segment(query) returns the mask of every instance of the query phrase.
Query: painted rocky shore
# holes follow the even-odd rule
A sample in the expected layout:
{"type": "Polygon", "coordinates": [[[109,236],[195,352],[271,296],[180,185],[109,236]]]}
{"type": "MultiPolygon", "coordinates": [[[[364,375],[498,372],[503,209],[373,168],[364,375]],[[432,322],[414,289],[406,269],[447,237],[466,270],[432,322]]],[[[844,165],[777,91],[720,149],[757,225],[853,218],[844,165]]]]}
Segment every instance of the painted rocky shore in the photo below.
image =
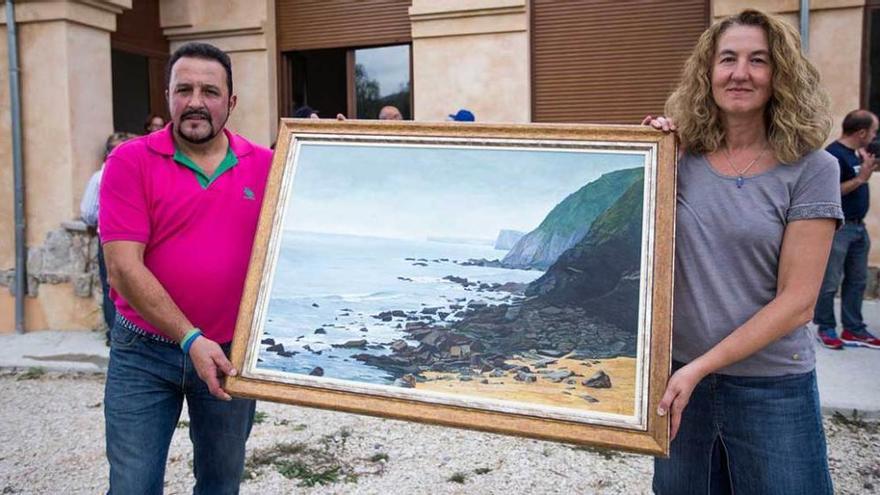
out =
{"type": "Polygon", "coordinates": [[[510,364],[516,357],[541,356],[537,361],[563,357],[584,360],[636,355],[640,250],[642,181],[638,180],[610,207],[597,217],[588,233],[573,247],[565,251],[543,276],[528,285],[513,284],[480,287],[479,283],[456,278],[452,281],[486,290],[511,292],[512,303],[491,306],[472,301],[467,307],[446,309],[431,308],[421,311],[425,316],[453,314],[459,319],[447,324],[439,318],[420,319],[418,315],[406,314],[405,329],[414,345],[402,340],[392,343],[390,355],[358,354],[356,358],[400,376],[428,371],[455,372],[467,375],[474,370],[499,373],[514,370],[527,374],[536,372],[528,366],[510,364]]]}
{"type": "MultiPolygon", "coordinates": [[[[590,315],[585,309],[575,306],[556,306],[540,298],[522,298],[522,289],[503,286],[486,290],[513,290],[514,303],[489,306],[477,301],[454,313],[460,320],[446,324],[439,318],[425,318],[417,314],[405,314],[404,328],[409,338],[391,343],[391,353],[386,355],[358,354],[353,358],[386,370],[398,377],[408,374],[417,375],[423,371],[454,372],[467,376],[476,370],[483,372],[504,372],[513,370],[528,373],[536,373],[527,366],[511,364],[512,361],[524,359],[547,365],[555,358],[565,357],[583,360],[628,356],[634,357],[636,350],[636,334],[590,315]]],[[[446,313],[440,308],[426,308],[427,314],[446,313]]]]}

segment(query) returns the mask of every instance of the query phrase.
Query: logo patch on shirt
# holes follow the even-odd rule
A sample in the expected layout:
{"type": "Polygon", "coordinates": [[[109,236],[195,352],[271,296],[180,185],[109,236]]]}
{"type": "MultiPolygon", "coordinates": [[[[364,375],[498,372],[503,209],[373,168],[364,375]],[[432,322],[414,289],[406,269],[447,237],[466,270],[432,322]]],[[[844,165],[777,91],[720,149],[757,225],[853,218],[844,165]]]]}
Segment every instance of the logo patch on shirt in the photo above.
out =
{"type": "Polygon", "coordinates": [[[253,191],[248,187],[244,187],[243,193],[243,197],[248,200],[255,200],[255,195],[253,191]]]}

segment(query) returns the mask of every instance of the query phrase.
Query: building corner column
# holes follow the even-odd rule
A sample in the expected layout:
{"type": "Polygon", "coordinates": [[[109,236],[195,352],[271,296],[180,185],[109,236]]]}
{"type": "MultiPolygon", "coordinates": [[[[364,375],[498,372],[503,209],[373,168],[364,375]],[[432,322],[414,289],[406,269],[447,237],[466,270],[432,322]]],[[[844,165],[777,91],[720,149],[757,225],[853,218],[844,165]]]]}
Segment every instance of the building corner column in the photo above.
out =
{"type": "MultiPolygon", "coordinates": [[[[21,87],[22,134],[28,255],[28,296],[25,306],[25,329],[92,329],[98,323],[97,312],[87,310],[93,303],[87,274],[88,246],[81,250],[83,241],[61,224],[79,216],[79,200],[91,174],[100,167],[104,140],[113,131],[110,47],[110,33],[116,29],[116,15],[131,7],[131,0],[63,0],[48,2],[20,0],[15,5],[21,87]]],[[[12,201],[4,201],[0,206],[0,293],[0,333],[13,331],[14,296],[9,288],[10,267],[14,266],[12,201]]],[[[10,116],[5,110],[0,121],[0,163],[11,163],[12,145],[10,116]]],[[[0,171],[0,189],[12,191],[12,171],[4,166],[0,171]]],[[[9,59],[5,42],[0,49],[0,71],[7,74],[9,59]]],[[[5,83],[0,89],[0,108],[9,108],[9,88],[5,83]]],[[[0,13],[0,30],[6,35],[5,8],[0,13]]]]}

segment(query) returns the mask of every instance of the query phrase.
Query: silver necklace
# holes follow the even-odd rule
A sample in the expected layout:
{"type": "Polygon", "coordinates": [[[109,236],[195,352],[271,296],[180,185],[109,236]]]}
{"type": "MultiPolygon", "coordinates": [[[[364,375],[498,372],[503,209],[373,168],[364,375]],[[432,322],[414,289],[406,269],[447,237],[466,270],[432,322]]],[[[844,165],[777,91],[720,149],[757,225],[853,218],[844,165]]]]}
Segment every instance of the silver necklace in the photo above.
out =
{"type": "Polygon", "coordinates": [[[724,153],[725,157],[730,167],[737,173],[736,184],[737,188],[741,188],[744,185],[745,179],[744,175],[751,169],[764,154],[768,147],[765,145],[761,152],[741,171],[734,165],[729,153],[729,148],[725,146],[724,153]]]}

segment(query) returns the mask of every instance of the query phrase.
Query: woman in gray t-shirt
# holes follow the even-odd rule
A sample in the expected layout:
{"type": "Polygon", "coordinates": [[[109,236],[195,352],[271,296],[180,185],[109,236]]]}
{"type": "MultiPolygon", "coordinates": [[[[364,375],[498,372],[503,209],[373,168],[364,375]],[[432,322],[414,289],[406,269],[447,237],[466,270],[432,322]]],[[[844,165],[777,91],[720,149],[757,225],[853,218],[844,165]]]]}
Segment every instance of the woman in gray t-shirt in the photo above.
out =
{"type": "Polygon", "coordinates": [[[661,494],[714,493],[832,493],[814,370],[815,362],[811,337],[805,328],[818,293],[837,220],[842,219],[837,163],[821,147],[829,132],[828,101],[819,84],[818,72],[800,52],[798,33],[784,21],[750,9],[712,26],[703,34],[685,67],[681,85],[668,99],[666,111],[672,120],[647,118],[645,122],[666,131],[677,129],[684,152],[678,164],[673,350],[674,371],[658,409],[660,415],[671,413],[671,457],[655,461],[654,491],[661,494]]]}

